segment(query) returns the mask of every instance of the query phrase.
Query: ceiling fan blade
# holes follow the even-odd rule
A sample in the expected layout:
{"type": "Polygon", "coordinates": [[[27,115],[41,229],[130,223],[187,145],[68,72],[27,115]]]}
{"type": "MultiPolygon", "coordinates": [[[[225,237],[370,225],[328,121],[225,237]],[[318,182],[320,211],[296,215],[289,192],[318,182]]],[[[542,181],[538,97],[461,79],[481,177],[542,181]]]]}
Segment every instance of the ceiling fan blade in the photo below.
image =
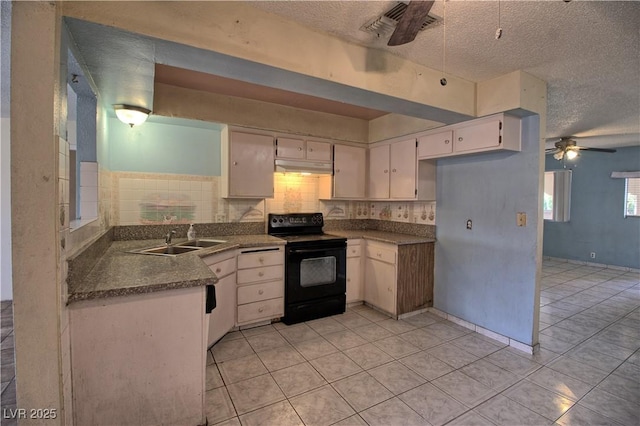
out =
{"type": "Polygon", "coordinates": [[[408,43],[414,40],[416,36],[423,24],[429,12],[433,5],[434,1],[420,1],[412,0],[409,3],[404,13],[400,19],[393,33],[388,42],[388,46],[396,46],[408,43]]]}
{"type": "Polygon", "coordinates": [[[617,151],[614,149],[596,148],[580,147],[579,149],[582,151],[590,151],[601,152],[614,153],[617,151]]]}

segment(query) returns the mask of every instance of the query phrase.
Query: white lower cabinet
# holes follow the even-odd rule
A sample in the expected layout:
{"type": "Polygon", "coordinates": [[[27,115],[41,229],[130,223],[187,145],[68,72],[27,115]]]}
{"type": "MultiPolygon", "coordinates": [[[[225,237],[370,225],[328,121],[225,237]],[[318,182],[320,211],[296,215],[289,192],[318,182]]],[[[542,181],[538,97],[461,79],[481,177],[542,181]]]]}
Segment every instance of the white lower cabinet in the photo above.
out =
{"type": "Polygon", "coordinates": [[[284,251],[282,247],[277,247],[264,247],[252,249],[243,249],[239,251],[238,258],[237,289],[237,325],[240,326],[284,316],[284,251]]]}
{"type": "Polygon", "coordinates": [[[236,325],[236,252],[232,251],[220,254],[205,257],[202,259],[217,276],[218,281],[215,285],[216,297],[216,308],[209,314],[208,347],[214,344],[236,325]]]}
{"type": "Polygon", "coordinates": [[[347,241],[346,284],[346,303],[358,302],[364,300],[364,291],[362,283],[362,240],[358,239],[351,239],[347,241]]]}
{"type": "Polygon", "coordinates": [[[395,245],[367,241],[365,247],[365,274],[364,297],[365,302],[377,307],[393,315],[396,315],[396,303],[397,297],[396,293],[397,283],[396,265],[397,249],[395,245]]]}

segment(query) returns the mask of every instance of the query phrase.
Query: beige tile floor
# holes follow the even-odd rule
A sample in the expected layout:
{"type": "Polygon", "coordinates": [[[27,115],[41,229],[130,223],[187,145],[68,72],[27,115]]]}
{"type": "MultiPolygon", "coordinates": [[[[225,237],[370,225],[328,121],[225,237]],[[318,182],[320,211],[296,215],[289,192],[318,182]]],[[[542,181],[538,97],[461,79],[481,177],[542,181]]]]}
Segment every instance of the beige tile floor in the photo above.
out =
{"type": "Polygon", "coordinates": [[[639,425],[640,418],[640,274],[548,260],[544,262],[541,295],[540,332],[541,351],[534,355],[528,355],[427,312],[397,322],[363,305],[351,308],[345,314],[289,326],[279,323],[230,333],[212,347],[207,368],[207,413],[209,424],[222,425],[434,425],[639,425]]]}
{"type": "MultiPolygon", "coordinates": [[[[444,425],[639,425],[640,417],[640,274],[546,260],[543,266],[540,324],[541,352],[531,357],[427,312],[398,322],[364,306],[353,307],[345,314],[291,326],[278,323],[228,334],[210,350],[206,381],[206,404],[209,425],[248,425],[444,425]]],[[[2,408],[15,408],[15,374],[13,355],[13,325],[11,304],[2,302],[2,408]]]]}

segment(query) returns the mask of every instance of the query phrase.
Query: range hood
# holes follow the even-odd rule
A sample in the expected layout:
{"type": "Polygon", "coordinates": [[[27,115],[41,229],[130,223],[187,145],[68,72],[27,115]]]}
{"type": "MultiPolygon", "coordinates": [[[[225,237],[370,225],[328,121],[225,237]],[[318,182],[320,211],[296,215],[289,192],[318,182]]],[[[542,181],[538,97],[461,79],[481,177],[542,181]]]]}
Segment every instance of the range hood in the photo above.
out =
{"type": "Polygon", "coordinates": [[[292,172],[318,174],[333,174],[333,166],[332,162],[323,162],[300,160],[291,160],[275,159],[275,172],[292,172]]]}

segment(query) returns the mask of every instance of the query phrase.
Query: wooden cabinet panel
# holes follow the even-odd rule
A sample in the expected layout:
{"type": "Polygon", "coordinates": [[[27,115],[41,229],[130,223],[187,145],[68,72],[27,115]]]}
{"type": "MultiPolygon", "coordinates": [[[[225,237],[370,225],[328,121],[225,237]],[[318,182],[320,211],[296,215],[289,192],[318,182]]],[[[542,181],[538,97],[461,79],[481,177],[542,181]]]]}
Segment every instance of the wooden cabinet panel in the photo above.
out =
{"type": "Polygon", "coordinates": [[[245,325],[262,320],[280,317],[284,314],[284,298],[277,298],[241,305],[238,306],[238,325],[245,325]]]}
{"type": "Polygon", "coordinates": [[[314,161],[331,161],[331,144],[327,142],[313,141],[306,141],[306,159],[314,161]]]}
{"type": "Polygon", "coordinates": [[[370,258],[365,258],[365,301],[393,315],[396,315],[396,269],[395,265],[370,258]]]}
{"type": "Polygon", "coordinates": [[[283,267],[279,265],[270,266],[259,268],[239,269],[237,273],[238,274],[237,279],[238,284],[242,284],[283,278],[283,267]]]}
{"type": "Polygon", "coordinates": [[[432,158],[453,153],[453,130],[448,130],[434,134],[422,136],[418,138],[418,148],[417,153],[418,159],[427,158],[432,158]]]}
{"type": "Polygon", "coordinates": [[[459,152],[474,151],[484,149],[500,147],[501,141],[501,120],[492,120],[478,123],[456,129],[455,134],[455,140],[454,151],[459,152]]]}
{"type": "Polygon", "coordinates": [[[237,290],[237,299],[239,305],[270,299],[281,297],[284,297],[284,289],[282,281],[274,281],[251,285],[239,286],[237,290]]]}
{"type": "Polygon", "coordinates": [[[216,306],[211,313],[209,319],[208,347],[214,344],[236,325],[236,273],[232,274],[220,279],[215,285],[216,297],[216,306]]]}
{"type": "Polygon", "coordinates": [[[397,294],[397,314],[399,315],[427,307],[433,306],[433,285],[434,263],[434,243],[425,243],[421,244],[415,244],[398,246],[398,265],[397,279],[398,283],[397,294]]]}
{"type": "Polygon", "coordinates": [[[412,199],[416,197],[416,139],[412,138],[404,141],[396,142],[390,145],[390,175],[389,196],[393,199],[412,199]]]}
{"type": "Polygon", "coordinates": [[[364,300],[364,292],[362,278],[362,250],[361,239],[351,239],[347,241],[347,262],[346,269],[347,281],[346,302],[349,303],[356,302],[364,300]]]}
{"type": "Polygon", "coordinates": [[[206,263],[215,274],[218,279],[236,271],[236,259],[235,254],[233,258],[220,261],[213,263],[207,263],[207,258],[202,259],[206,263]]]}
{"type": "Polygon", "coordinates": [[[389,245],[383,245],[379,243],[375,244],[371,243],[367,243],[366,250],[366,257],[370,258],[388,263],[395,264],[396,262],[396,253],[395,246],[389,245]]]}
{"type": "Polygon", "coordinates": [[[298,159],[305,159],[305,143],[303,139],[283,138],[279,137],[277,140],[277,158],[298,159]]]}
{"type": "Polygon", "coordinates": [[[272,198],[274,189],[273,181],[274,165],[274,148],[272,136],[235,132],[230,132],[227,163],[225,167],[227,188],[223,196],[241,198],[272,198]]]}
{"type": "Polygon", "coordinates": [[[276,265],[284,265],[284,257],[282,249],[270,251],[264,250],[248,253],[243,253],[238,256],[238,269],[243,269],[267,266],[276,265]]]}
{"type": "Polygon", "coordinates": [[[369,303],[393,315],[400,315],[433,305],[433,279],[434,257],[434,243],[407,244],[398,246],[384,243],[367,241],[365,247],[364,300],[369,303]]]}
{"type": "Polygon", "coordinates": [[[503,150],[521,151],[521,122],[519,118],[501,113],[441,128],[418,135],[418,160],[425,159],[503,150]]]}
{"type": "Polygon", "coordinates": [[[389,145],[381,145],[369,149],[369,168],[368,191],[368,197],[372,199],[389,199],[389,187],[390,183],[389,176],[389,156],[390,150],[389,145]]]}
{"type": "Polygon", "coordinates": [[[282,246],[276,247],[266,247],[254,250],[250,249],[244,250],[238,255],[237,289],[237,326],[245,325],[282,316],[284,312],[284,250],[282,246]]]}
{"type": "Polygon", "coordinates": [[[364,198],[366,190],[366,148],[346,145],[334,145],[334,165],[333,188],[333,198],[344,198],[351,199],[364,198]]]}

